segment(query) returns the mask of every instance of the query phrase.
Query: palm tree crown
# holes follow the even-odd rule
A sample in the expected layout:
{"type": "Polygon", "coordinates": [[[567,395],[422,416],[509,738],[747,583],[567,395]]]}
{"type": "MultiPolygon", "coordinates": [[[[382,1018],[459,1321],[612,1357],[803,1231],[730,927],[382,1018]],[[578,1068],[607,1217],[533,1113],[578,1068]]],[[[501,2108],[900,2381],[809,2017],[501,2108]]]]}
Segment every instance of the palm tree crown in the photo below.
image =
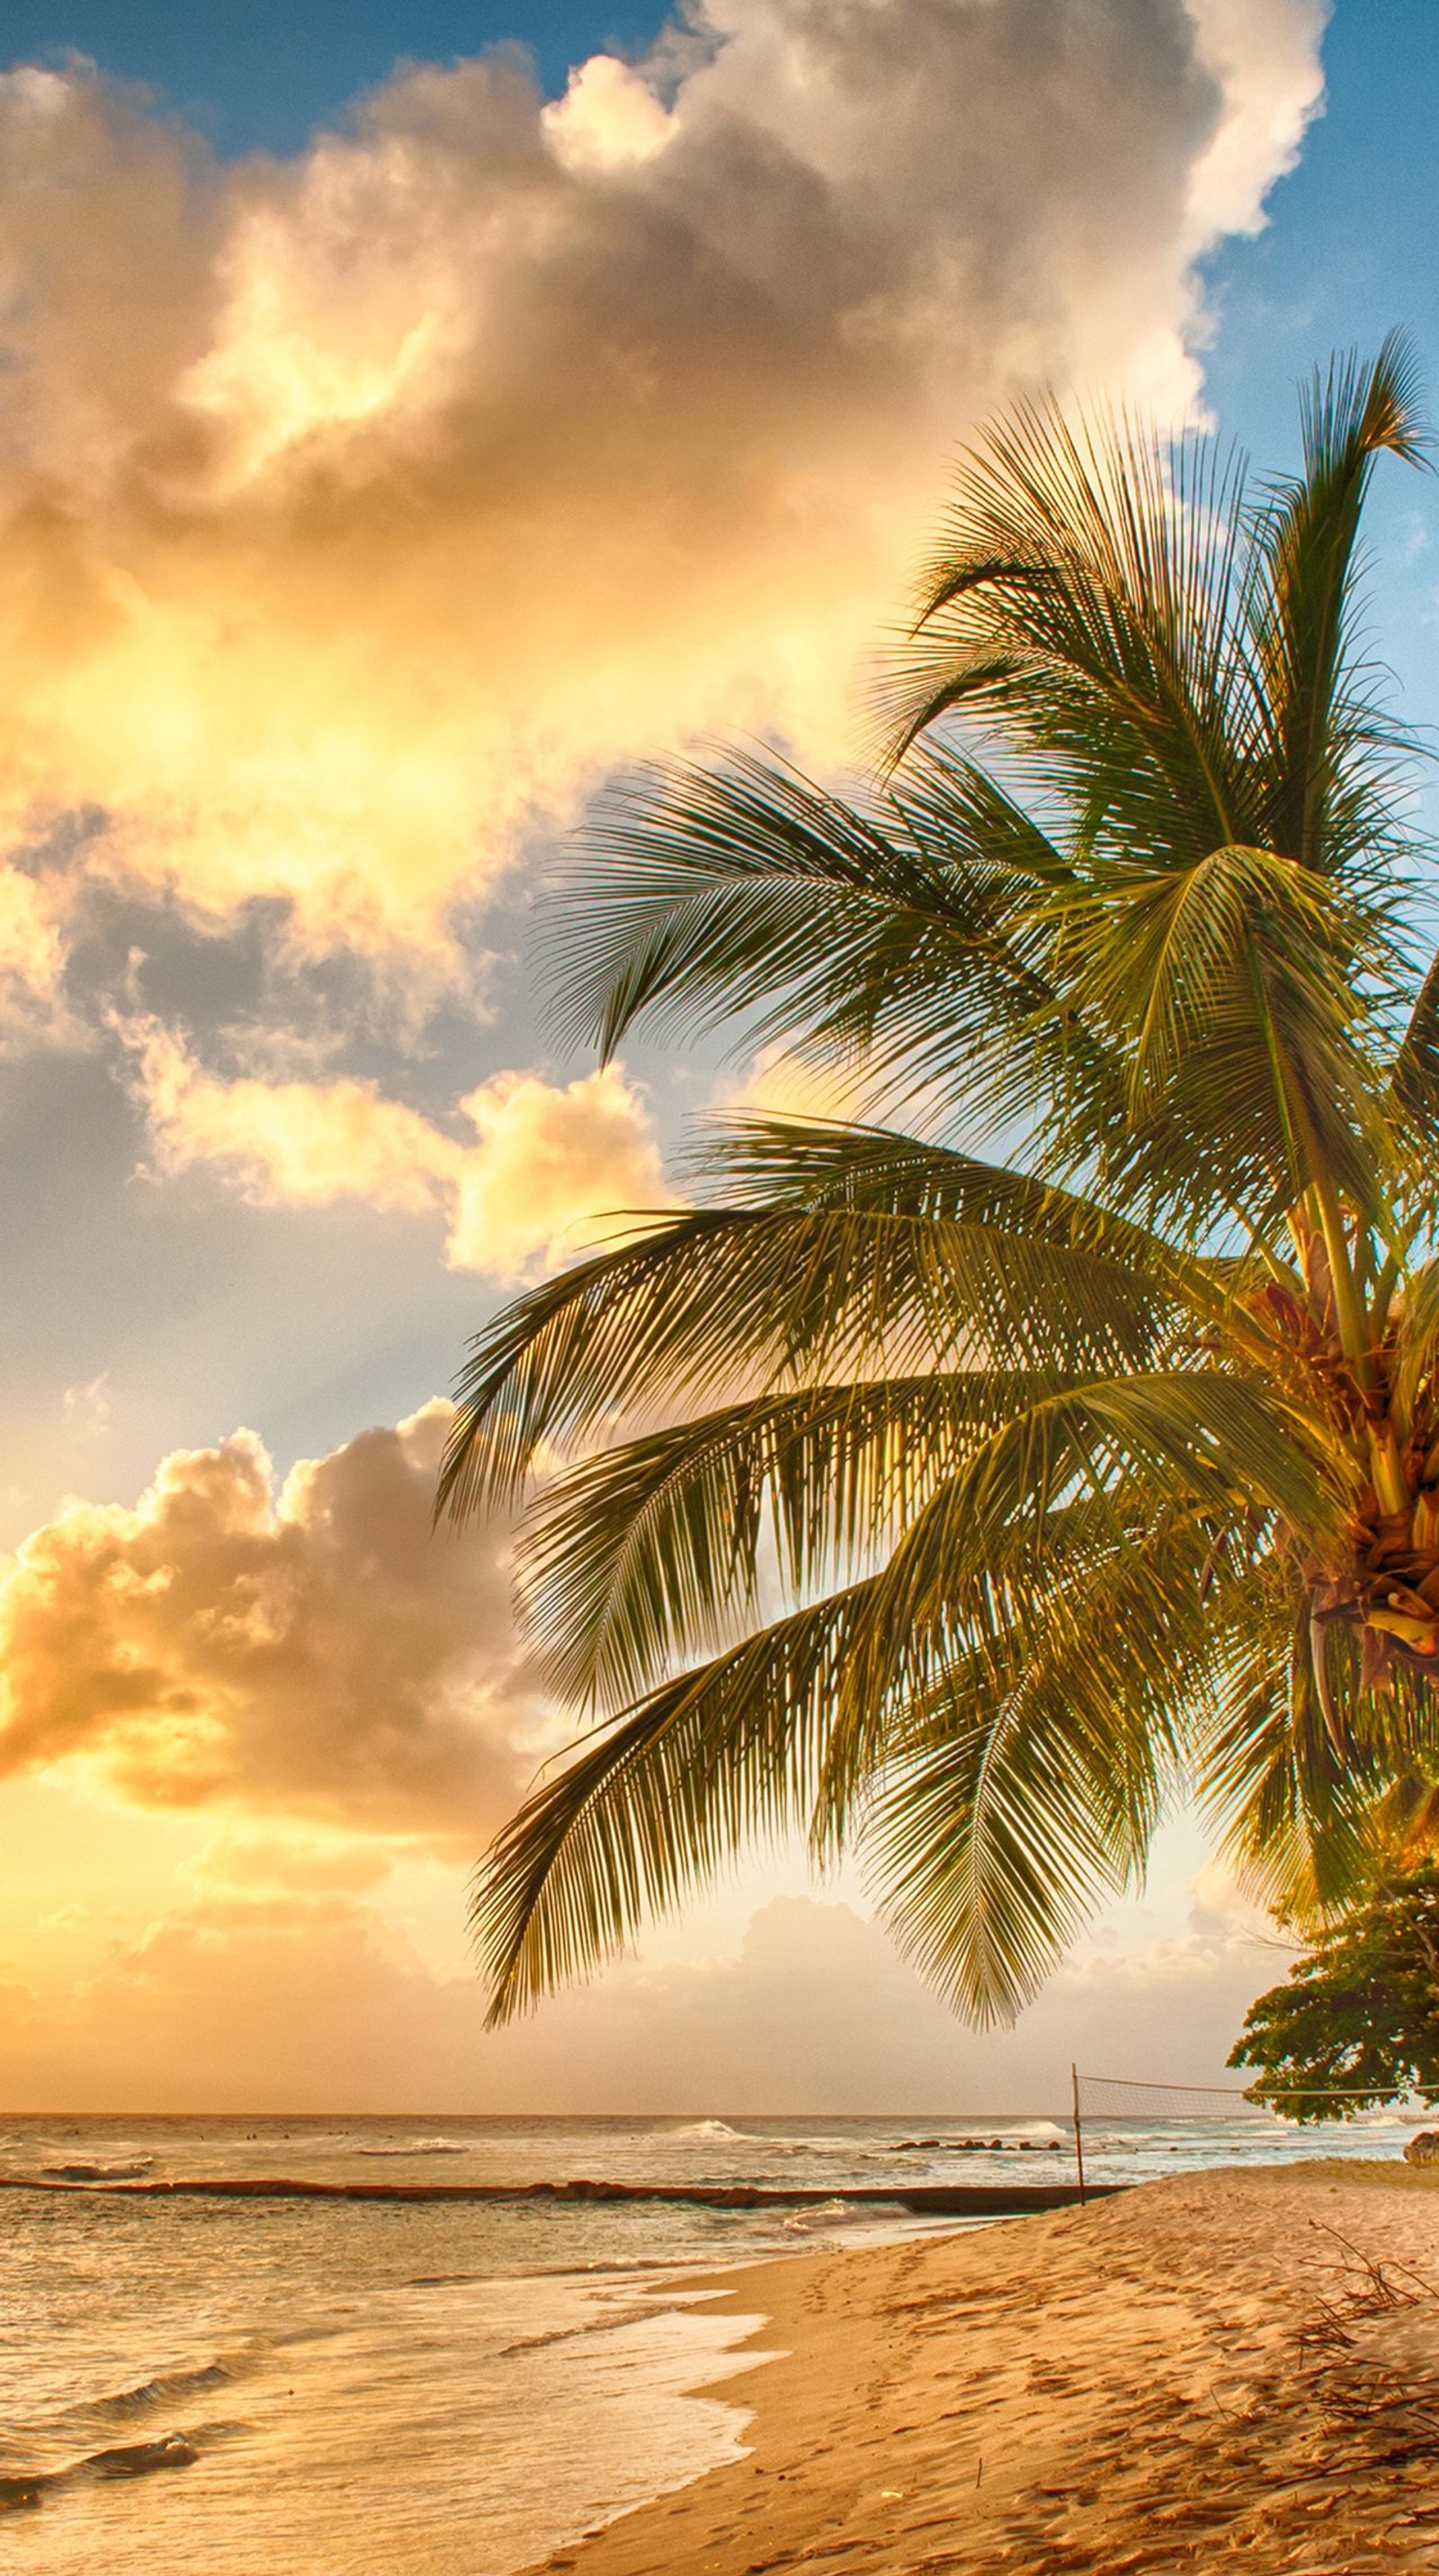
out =
{"type": "Polygon", "coordinates": [[[1355,1886],[1375,1840],[1439,1778],[1439,1260],[1439,965],[1416,964],[1397,895],[1412,874],[1388,726],[1352,644],[1358,522],[1376,456],[1423,454],[1404,349],[1391,341],[1372,366],[1337,362],[1306,397],[1302,472],[1253,494],[1205,438],[1166,444],[1129,420],[1018,408],[969,461],[893,692],[892,755],[878,784],[841,799],[771,757],[655,767],[614,795],[560,894],[555,947],[570,1026],[613,1048],[640,1017],[720,1021],[867,1080],[887,1124],[752,1117],[719,1128],[696,1157],[693,1205],[635,1222],[616,1243],[518,1300],[473,1346],[441,1497],[460,1516],[546,1477],[521,1531],[525,1611],[560,1691],[598,1723],[499,1838],[479,1878],[475,1917],[502,2017],[598,1959],[753,1837],[805,1824],[819,1858],[857,1843],[901,1946],[975,2015],[1012,2014],[1103,1890],[1132,1878],[1175,1785],[1198,1792],[1253,1879],[1296,1915],[1355,1886]]]}

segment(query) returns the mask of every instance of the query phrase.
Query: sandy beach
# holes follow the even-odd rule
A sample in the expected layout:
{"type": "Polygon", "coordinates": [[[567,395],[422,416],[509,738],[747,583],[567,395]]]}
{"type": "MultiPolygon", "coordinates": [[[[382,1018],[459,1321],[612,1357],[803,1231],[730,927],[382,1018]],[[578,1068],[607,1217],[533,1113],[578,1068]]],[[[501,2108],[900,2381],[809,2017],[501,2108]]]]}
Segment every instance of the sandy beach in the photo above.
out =
{"type": "Polygon", "coordinates": [[[1240,2567],[1295,2576],[1357,2576],[1372,2569],[1439,2568],[1439,2177],[1397,2164],[1319,2164],[1304,2168],[1181,2175],[1092,2206],[959,2235],[749,2267],[724,2282],[721,2299],[769,2319],[752,2348],[776,2356],[722,2394],[754,2406],[750,2455],[543,2562],[585,2576],[745,2576],[793,2568],[889,2576],[1004,2568],[1032,2576],[1240,2567]]]}

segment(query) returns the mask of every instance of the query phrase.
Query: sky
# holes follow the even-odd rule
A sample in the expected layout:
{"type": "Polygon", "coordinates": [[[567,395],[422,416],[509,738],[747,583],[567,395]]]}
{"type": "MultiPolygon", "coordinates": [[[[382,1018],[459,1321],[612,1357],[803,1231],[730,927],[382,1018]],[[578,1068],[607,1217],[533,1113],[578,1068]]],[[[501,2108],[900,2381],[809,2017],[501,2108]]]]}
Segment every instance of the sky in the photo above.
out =
{"type": "MultiPolygon", "coordinates": [[[[1103,1914],[1014,2033],[975,2035],[926,1995],[888,1946],[854,1877],[815,1889],[793,1853],[758,1860],[586,1990],[490,2037],[462,1933],[467,1870],[562,1732],[513,1624],[506,1527],[431,1536],[433,1472],[465,1337],[617,1206],[663,1205],[685,1123],[718,1104],[783,1097],[783,1068],[737,1054],[644,1044],[605,1071],[554,1043],[530,905],[546,857],[625,762],[715,732],[763,733],[828,775],[852,756],[866,663],[923,550],[955,451],[996,403],[1036,382],[1115,388],[1171,417],[1199,410],[1273,466],[1294,457],[1294,384],[1317,356],[1404,323],[1439,381],[1433,135],[1439,28],[1417,1],[1208,0],[718,0],[682,21],[615,9],[7,0],[0,46],[0,1130],[9,1252],[0,1293],[0,2105],[18,2108],[957,2110],[1054,2107],[1072,2056],[1098,2071],[1217,2081],[1245,2005],[1285,1961],[1183,1817],[1165,1830],[1148,1887],[1103,1914]]],[[[1378,489],[1371,531],[1374,642],[1411,722],[1439,723],[1436,485],[1396,470],[1378,489]]]]}

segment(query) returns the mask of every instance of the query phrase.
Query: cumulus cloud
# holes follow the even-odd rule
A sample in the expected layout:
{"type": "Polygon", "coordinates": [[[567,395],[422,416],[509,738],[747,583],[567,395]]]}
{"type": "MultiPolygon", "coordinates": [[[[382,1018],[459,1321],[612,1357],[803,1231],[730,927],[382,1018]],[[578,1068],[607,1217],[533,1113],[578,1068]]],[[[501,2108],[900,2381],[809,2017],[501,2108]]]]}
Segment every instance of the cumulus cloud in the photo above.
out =
{"type": "Polygon", "coordinates": [[[0,1577],[0,1774],[76,1773],[135,1805],[179,1811],[212,1808],[304,1821],[468,1857],[515,1803],[533,1769],[544,1716],[513,1638],[503,1532],[464,1543],[431,1532],[435,1472],[449,1409],[438,1401],[393,1429],[367,1430],[324,1458],[300,1462],[277,1494],[269,1458],[252,1433],[167,1458],[134,1508],[73,1501],[23,1543],[0,1577]]]}
{"type": "MultiPolygon", "coordinates": [[[[1194,258],[1223,231],[1252,225],[1318,101],[1318,0],[716,0],[638,66],[594,56],[548,106],[518,51],[399,75],[295,159],[216,166],[200,142],[83,67],[0,79],[0,816],[14,836],[84,807],[96,825],[71,851],[70,871],[176,893],[198,919],[223,922],[254,897],[279,898],[300,946],[349,945],[440,982],[454,969],[454,919],[535,824],[563,816],[607,765],[697,724],[777,724],[822,760],[847,729],[846,688],[911,559],[956,439],[1018,381],[1116,377],[1165,406],[1193,396],[1194,258]]],[[[65,897],[26,884],[0,894],[0,999],[33,1034],[53,1015],[65,897]]]]}
{"type": "Polygon", "coordinates": [[[551,1266],[596,1233],[596,1219],[672,1203],[643,1105],[618,1065],[608,1065],[559,1088],[530,1075],[503,1073],[478,1088],[459,1104],[479,1140],[459,1161],[447,1257],[453,1265],[510,1280],[537,1264],[551,1266]]]}
{"type": "Polygon", "coordinates": [[[158,1168],[169,1174],[208,1164],[233,1178],[252,1203],[314,1207],[352,1198],[385,1212],[420,1213],[443,1207],[447,1218],[445,1257],[450,1265],[510,1283],[579,1249],[599,1218],[668,1202],[656,1144],[642,1099],[614,1063],[561,1087],[513,1070],[494,1076],[456,1104],[476,1140],[466,1144],[409,1107],[383,1097],[371,1081],[269,1082],[253,1078],[221,1079],[202,1070],[179,1037],[151,1021],[125,1028],[158,1168]]]}

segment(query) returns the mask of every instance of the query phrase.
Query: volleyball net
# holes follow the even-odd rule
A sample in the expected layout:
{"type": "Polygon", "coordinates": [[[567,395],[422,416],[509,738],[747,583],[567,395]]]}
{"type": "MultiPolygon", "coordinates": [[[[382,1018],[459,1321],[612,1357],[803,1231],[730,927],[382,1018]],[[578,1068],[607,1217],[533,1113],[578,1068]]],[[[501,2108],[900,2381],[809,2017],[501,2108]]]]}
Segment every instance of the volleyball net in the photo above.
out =
{"type": "Polygon", "coordinates": [[[1072,2117],[1077,2178],[1082,2197],[1086,2189],[1085,2158],[1086,2134],[1094,2147],[1107,2127],[1154,2123],[1238,2124],[1242,2132],[1260,2132],[1315,2118],[1343,2119],[1367,2110],[1414,2109],[1413,2092],[1398,2091],[1385,2095],[1372,2087],[1295,2087],[1258,2074],[1249,2085],[1199,2086],[1106,2077],[1071,2068],[1072,2117]]]}

